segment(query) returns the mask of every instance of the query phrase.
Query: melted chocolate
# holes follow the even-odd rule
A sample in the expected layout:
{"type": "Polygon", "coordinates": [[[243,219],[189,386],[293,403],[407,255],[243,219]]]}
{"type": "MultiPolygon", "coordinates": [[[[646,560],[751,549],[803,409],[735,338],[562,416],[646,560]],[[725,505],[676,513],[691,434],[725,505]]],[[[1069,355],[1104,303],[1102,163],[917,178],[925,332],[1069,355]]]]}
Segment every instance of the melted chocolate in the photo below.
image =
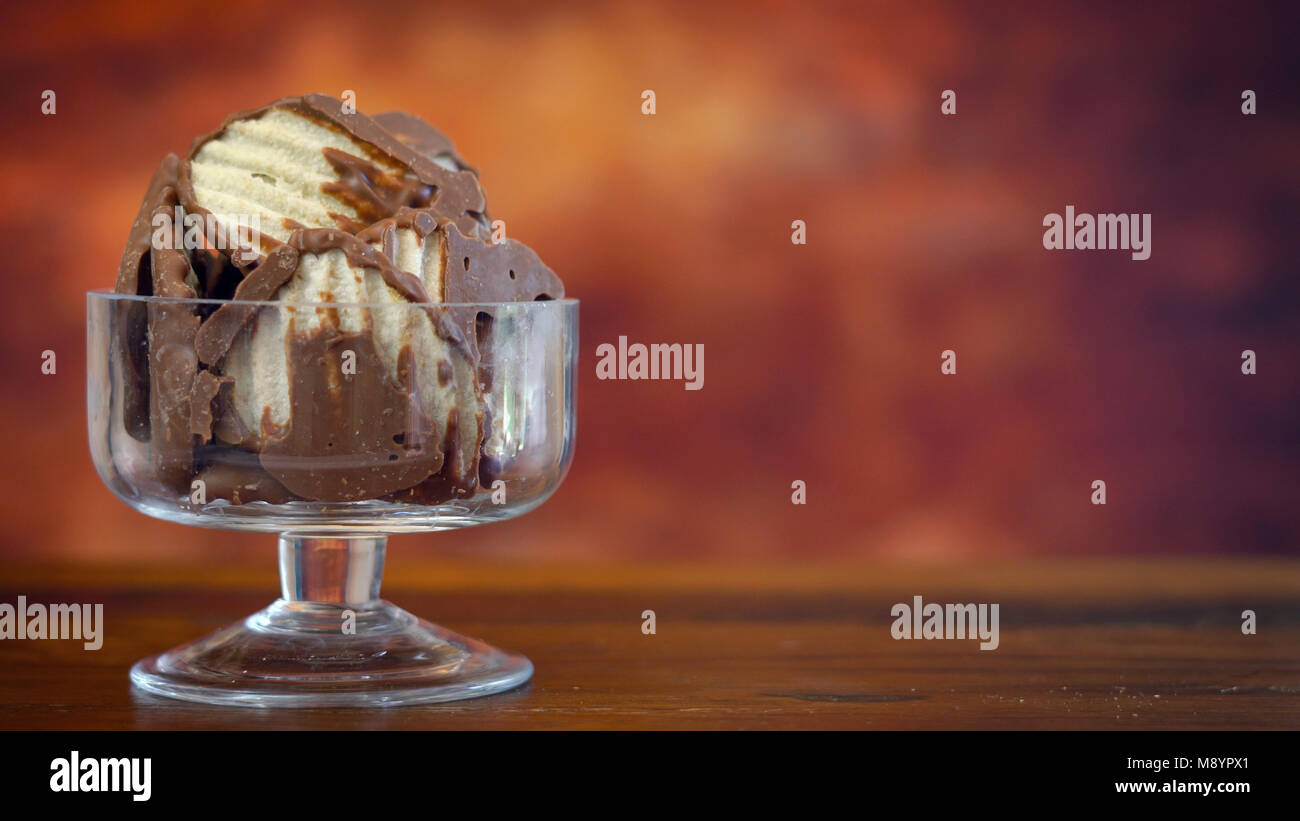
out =
{"type": "Polygon", "coordinates": [[[223,251],[212,246],[207,237],[202,236],[203,247],[190,250],[190,259],[201,285],[201,295],[203,299],[218,300],[227,300],[233,298],[234,293],[244,276],[243,272],[231,261],[231,257],[223,251]]]}
{"type": "MultiPolygon", "coordinates": [[[[168,488],[181,493],[188,493],[193,469],[194,436],[190,433],[192,390],[199,366],[193,343],[200,321],[193,304],[181,302],[162,302],[148,304],[148,323],[150,382],[151,457],[159,480],[168,488]]],[[[153,296],[192,300],[196,294],[190,283],[195,278],[184,250],[152,245],[150,250],[153,296]]],[[[170,212],[176,204],[175,190],[167,187],[155,214],[170,212]]]]}
{"type": "Polygon", "coordinates": [[[410,148],[436,162],[440,160],[454,165],[457,169],[470,171],[476,175],[477,171],[456,154],[454,145],[450,139],[428,123],[412,114],[400,111],[391,111],[374,115],[373,120],[410,148]]]}
{"type": "Polygon", "coordinates": [[[192,389],[190,423],[190,433],[197,437],[200,444],[206,444],[212,439],[214,418],[213,403],[224,385],[233,385],[233,378],[226,376],[217,376],[206,370],[201,370],[196,374],[192,389]]]}
{"type": "MultiPolygon", "coordinates": [[[[148,322],[145,304],[137,301],[118,302],[117,343],[123,377],[123,418],[126,431],[136,440],[147,443],[150,438],[150,385],[147,336],[148,322]]],[[[151,253],[152,215],[156,209],[164,205],[164,194],[176,185],[179,160],[175,154],[169,154],[156,170],[132,224],[121,260],[114,289],[116,293],[144,296],[152,295],[151,253]]]]}
{"type": "Polygon", "coordinates": [[[482,343],[490,334],[494,318],[490,309],[472,307],[473,303],[511,302],[559,299],[564,296],[563,284],[555,273],[541,261],[537,254],[521,242],[509,239],[497,244],[464,235],[453,224],[443,223],[440,227],[444,237],[443,282],[443,302],[452,304],[445,309],[446,315],[460,330],[472,349],[471,361],[475,363],[480,395],[490,389],[493,380],[490,347],[482,343]]]}
{"type": "Polygon", "coordinates": [[[281,504],[299,499],[271,476],[263,469],[257,455],[243,450],[214,446],[199,449],[199,459],[204,465],[194,478],[205,482],[205,495],[209,503],[223,498],[235,504],[258,502],[281,504]]]}
{"type": "MultiPolygon", "coordinates": [[[[489,389],[493,381],[490,340],[494,318],[490,311],[467,303],[530,301],[563,298],[563,284],[529,247],[513,239],[494,244],[474,237],[466,237],[450,220],[434,219],[441,234],[443,292],[440,300],[451,304],[429,309],[441,336],[454,342],[471,364],[476,399],[489,389]]],[[[474,424],[472,444],[450,437],[444,446],[448,458],[441,472],[394,500],[431,504],[474,494],[481,474],[485,488],[500,475],[500,466],[481,456],[481,444],[492,421],[480,400],[473,420],[461,420],[461,425],[474,424]]],[[[387,257],[396,262],[396,229],[409,227],[425,238],[432,232],[427,221],[420,219],[424,212],[410,211],[367,228],[359,237],[379,244],[387,257]]],[[[452,377],[450,363],[439,363],[438,375],[445,385],[452,377]]]]}
{"type": "Polygon", "coordinates": [[[441,468],[443,459],[434,424],[422,414],[412,381],[414,371],[409,353],[399,361],[398,384],[391,380],[369,334],[346,334],[330,328],[310,334],[291,333],[289,342],[291,422],[283,432],[263,424],[261,462],[266,471],[289,490],[307,499],[341,502],[373,499],[417,484],[441,468]],[[342,352],[349,350],[355,355],[355,373],[344,373],[342,352]]]}
{"type": "Polygon", "coordinates": [[[299,252],[292,244],[284,244],[272,251],[263,262],[243,279],[235,290],[234,301],[222,305],[204,321],[196,336],[195,347],[201,361],[210,366],[219,365],[238,335],[257,312],[260,307],[241,303],[270,301],[281,286],[291,279],[298,266],[299,252]]]}
{"type": "Polygon", "coordinates": [[[545,265],[531,248],[511,238],[496,243],[465,235],[454,225],[448,223],[443,229],[446,235],[443,302],[454,303],[510,302],[562,298],[564,294],[563,284],[555,273],[545,265]]]}
{"type": "Polygon", "coordinates": [[[149,267],[151,242],[153,232],[152,221],[155,210],[174,201],[178,172],[179,160],[175,154],[169,154],[162,162],[151,180],[147,191],[131,227],[120,264],[115,286],[115,293],[147,296],[152,294],[152,281],[149,267]],[[167,189],[174,189],[170,195],[166,193],[167,189]]]}
{"type": "Polygon", "coordinates": [[[340,180],[322,183],[322,190],[353,208],[357,215],[356,220],[332,214],[341,227],[354,233],[374,222],[391,216],[404,207],[422,208],[428,206],[435,196],[435,187],[423,183],[410,172],[399,176],[388,173],[375,164],[328,146],[322,152],[338,176],[340,180]]]}
{"type": "Polygon", "coordinates": [[[295,232],[287,242],[300,252],[320,255],[333,250],[341,250],[351,266],[358,268],[372,268],[378,270],[386,283],[410,302],[429,303],[429,297],[419,277],[398,270],[388,257],[354,235],[335,229],[306,229],[295,232]]]}
{"type": "Polygon", "coordinates": [[[376,243],[391,265],[396,268],[397,252],[396,233],[399,228],[413,230],[422,239],[436,231],[441,232],[443,255],[443,293],[436,295],[438,302],[457,303],[509,302],[564,298],[563,283],[532,249],[517,240],[509,239],[496,243],[462,233],[454,222],[438,216],[430,209],[409,209],[373,224],[356,235],[365,243],[376,243]]]}
{"type": "Polygon", "coordinates": [[[256,452],[261,444],[256,433],[245,425],[236,407],[233,381],[222,381],[212,405],[213,418],[212,431],[213,438],[218,442],[247,449],[256,452]]]}
{"type": "Polygon", "coordinates": [[[187,493],[192,469],[192,451],[194,439],[190,431],[191,391],[198,364],[193,348],[193,336],[199,321],[188,306],[171,303],[149,304],[149,324],[151,379],[150,412],[152,432],[150,443],[151,456],[158,478],[171,490],[187,493]]]}
{"type": "MultiPolygon", "coordinates": [[[[476,312],[474,320],[474,334],[476,349],[478,354],[476,374],[481,393],[490,393],[495,379],[495,370],[493,338],[496,328],[496,318],[485,311],[476,312]]],[[[485,487],[491,487],[495,480],[500,477],[501,469],[500,463],[489,455],[486,445],[494,424],[494,410],[489,402],[482,402],[482,415],[483,437],[481,441],[479,463],[478,467],[480,484],[485,487]]]]}
{"type": "Polygon", "coordinates": [[[429,205],[440,216],[451,220],[468,232],[477,232],[481,227],[473,215],[485,211],[485,202],[482,190],[475,175],[471,173],[449,171],[407,146],[370,118],[360,113],[343,113],[341,101],[328,95],[308,94],[297,100],[286,100],[286,107],[330,123],[371,147],[377,156],[389,158],[410,169],[419,181],[435,189],[436,197],[429,205]]]}
{"type": "Polygon", "coordinates": [[[216,365],[224,358],[237,336],[257,312],[260,307],[239,303],[273,301],[278,290],[292,279],[303,253],[323,254],[331,250],[341,250],[350,264],[359,268],[372,268],[378,270],[386,283],[411,302],[429,302],[428,295],[418,277],[398,270],[383,253],[342,229],[297,229],[285,243],[271,252],[263,263],[249,273],[236,289],[233,302],[221,305],[203,324],[195,341],[200,360],[209,365],[216,365]]]}
{"type": "Polygon", "coordinates": [[[377,222],[357,234],[357,238],[368,244],[379,244],[381,252],[396,269],[397,266],[397,233],[399,229],[411,230],[422,240],[439,227],[436,219],[428,210],[407,210],[396,216],[387,218],[377,222]]]}
{"type": "Polygon", "coordinates": [[[477,447],[466,455],[458,442],[460,425],[458,408],[452,411],[442,445],[446,457],[441,469],[421,483],[391,494],[385,498],[390,501],[422,505],[440,504],[455,498],[468,498],[477,491],[477,447]]]}

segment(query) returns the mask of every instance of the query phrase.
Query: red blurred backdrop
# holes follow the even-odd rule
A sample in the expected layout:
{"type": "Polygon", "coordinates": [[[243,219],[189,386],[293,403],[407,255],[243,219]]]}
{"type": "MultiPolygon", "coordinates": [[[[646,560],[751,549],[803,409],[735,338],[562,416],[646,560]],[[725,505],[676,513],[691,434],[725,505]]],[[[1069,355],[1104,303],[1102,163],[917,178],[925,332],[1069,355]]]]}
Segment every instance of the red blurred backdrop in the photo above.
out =
{"type": "Polygon", "coordinates": [[[135,514],[104,489],[91,466],[84,434],[84,291],[111,287],[126,232],[156,162],[235,111],[295,93],[355,91],[361,111],[410,110],[437,124],[480,171],[493,213],[555,268],[582,304],[582,364],[577,455],[567,482],[547,505],[518,521],[451,534],[401,537],[398,549],[544,557],[888,555],[932,557],[1097,552],[1291,552],[1300,534],[1296,240],[1300,123],[1294,14],[1224,5],[1034,4],[545,4],[271,4],[239,1],[214,4],[7,6],[0,63],[4,110],[0,213],[7,292],[0,305],[3,352],[0,551],[33,560],[204,559],[270,554],[270,539],[174,526],[135,514]],[[594,348],[622,334],[634,341],[705,344],[705,389],[685,392],[679,383],[596,381],[594,348]],[[1044,251],[1041,219],[1072,204],[1082,212],[1151,212],[1153,256],[1139,263],[1122,253],[1044,251]],[[939,374],[940,351],[958,351],[958,375],[939,374]],[[1090,505],[1092,480],[1108,482],[1108,505],[1090,505]],[[1257,351],[1259,374],[1240,374],[1242,349],[1257,351]],[[957,116],[940,115],[942,90],[957,91],[957,116]],[[1240,113],[1242,89],[1257,92],[1258,115],[1240,113]],[[42,350],[57,351],[58,374],[41,375],[42,350]],[[792,481],[807,481],[808,505],[791,505],[792,481]],[[40,113],[42,90],[57,91],[57,114],[40,113]],[[807,245],[790,243],[794,219],[807,221],[807,245]],[[657,114],[640,113],[644,89],[656,91],[657,114]]]}

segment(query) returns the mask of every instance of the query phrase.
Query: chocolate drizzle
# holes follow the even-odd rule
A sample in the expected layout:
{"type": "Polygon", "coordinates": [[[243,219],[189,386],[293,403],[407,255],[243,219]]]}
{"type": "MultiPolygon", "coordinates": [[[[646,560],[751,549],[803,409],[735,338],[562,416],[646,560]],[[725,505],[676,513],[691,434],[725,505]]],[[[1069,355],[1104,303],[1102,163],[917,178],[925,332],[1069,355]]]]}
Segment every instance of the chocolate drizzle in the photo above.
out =
{"type": "Polygon", "coordinates": [[[236,337],[259,310],[258,306],[245,304],[249,302],[262,302],[271,300],[280,287],[292,277],[297,268],[300,253],[292,245],[284,244],[272,251],[263,262],[243,279],[235,290],[234,301],[221,305],[200,327],[195,340],[196,351],[201,361],[210,366],[218,365],[228,352],[236,337]]]}
{"type": "Polygon", "coordinates": [[[399,176],[388,173],[374,164],[331,147],[325,147],[322,152],[339,177],[339,181],[322,183],[322,190],[353,208],[358,216],[356,220],[332,214],[341,227],[354,233],[363,230],[365,226],[390,216],[405,207],[422,208],[432,202],[436,194],[436,187],[423,183],[410,172],[399,176]]]}
{"type": "Polygon", "coordinates": [[[327,121],[367,145],[379,157],[389,158],[410,169],[414,178],[435,190],[437,198],[427,205],[438,215],[451,220],[468,232],[477,233],[481,227],[473,215],[484,212],[486,208],[484,196],[476,175],[467,171],[450,171],[412,149],[369,117],[359,113],[344,113],[341,100],[319,94],[307,94],[300,98],[283,101],[285,106],[307,116],[327,121]]]}
{"type": "Polygon", "coordinates": [[[421,303],[430,301],[422,283],[416,276],[398,270],[387,256],[356,237],[340,229],[300,229],[291,234],[287,242],[278,247],[239,284],[232,302],[220,306],[204,323],[198,334],[195,345],[200,358],[206,365],[220,364],[238,335],[257,312],[259,307],[240,303],[273,301],[280,288],[290,281],[299,267],[301,255],[307,253],[318,255],[333,250],[342,251],[350,264],[358,268],[372,268],[378,270],[386,283],[409,301],[421,303]]]}
{"type": "Polygon", "coordinates": [[[428,302],[429,298],[422,282],[417,276],[398,270],[388,257],[356,236],[336,229],[308,229],[296,231],[286,243],[301,253],[324,254],[333,250],[341,250],[350,264],[357,268],[373,268],[380,272],[385,282],[408,301],[418,303],[428,302]]]}
{"type": "Polygon", "coordinates": [[[375,223],[357,234],[357,238],[368,244],[378,244],[382,253],[396,269],[398,263],[397,256],[398,249],[397,234],[398,229],[412,230],[422,241],[438,227],[438,222],[428,210],[409,210],[375,223]]]}
{"type": "Polygon", "coordinates": [[[438,217],[428,209],[410,209],[374,224],[357,234],[357,239],[380,246],[380,250],[395,269],[397,262],[396,232],[400,229],[413,230],[422,240],[438,230],[443,251],[442,268],[442,293],[436,295],[436,301],[451,303],[513,302],[564,298],[564,287],[560,279],[531,248],[516,240],[508,239],[495,243],[461,232],[453,221],[438,217]]]}

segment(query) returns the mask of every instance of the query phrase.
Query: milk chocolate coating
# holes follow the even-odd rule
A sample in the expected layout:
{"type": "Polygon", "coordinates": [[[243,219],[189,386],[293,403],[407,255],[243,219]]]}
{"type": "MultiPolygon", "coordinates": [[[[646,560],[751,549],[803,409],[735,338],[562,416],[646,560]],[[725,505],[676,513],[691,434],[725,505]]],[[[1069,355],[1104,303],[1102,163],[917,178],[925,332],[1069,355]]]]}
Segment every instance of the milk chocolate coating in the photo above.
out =
{"type": "MultiPolygon", "coordinates": [[[[373,498],[416,485],[432,475],[442,475],[452,490],[443,492],[442,500],[457,492],[472,493],[477,471],[477,428],[474,448],[463,454],[453,432],[438,432],[436,423],[423,417],[409,347],[398,353],[402,384],[395,386],[386,375],[369,333],[345,335],[334,328],[308,336],[289,332],[290,418],[284,429],[265,423],[259,431],[247,431],[212,382],[195,383],[216,400],[213,406],[196,397],[192,425],[201,436],[205,407],[216,407],[219,418],[233,413],[236,419],[213,424],[218,440],[261,448],[266,472],[303,498],[333,501],[373,498]],[[332,360],[335,351],[352,350],[355,355],[355,374],[343,375],[341,362],[332,360]]],[[[353,267],[379,270],[387,284],[429,313],[437,333],[468,357],[471,352],[458,327],[430,299],[418,277],[398,270],[384,251],[337,229],[298,229],[240,284],[236,298],[267,301],[294,275],[303,253],[321,254],[340,249],[353,267]]],[[[259,306],[231,302],[222,306],[202,325],[195,345],[202,360],[218,364],[259,306]]],[[[375,237],[400,225],[426,231],[435,224],[427,213],[408,212],[375,229],[375,237]]],[[[461,424],[480,424],[477,413],[461,424]]]]}
{"type": "Polygon", "coordinates": [[[223,381],[218,387],[217,393],[212,403],[213,420],[211,430],[213,439],[223,444],[244,448],[255,452],[260,445],[256,433],[245,425],[235,405],[234,384],[233,380],[223,381]]]}
{"type": "Polygon", "coordinates": [[[472,414],[459,405],[451,410],[440,447],[444,455],[442,466],[438,471],[419,484],[385,497],[387,500],[420,504],[437,504],[453,498],[465,498],[473,495],[477,488],[481,447],[485,430],[481,408],[481,388],[474,385],[475,408],[472,414]],[[460,438],[462,426],[471,425],[472,446],[463,447],[460,438]]]}
{"type": "Polygon", "coordinates": [[[447,242],[443,301],[450,303],[511,302],[564,298],[564,287],[558,276],[544,264],[532,249],[520,242],[510,239],[495,243],[464,234],[452,223],[444,227],[447,242]]]}
{"type": "MultiPolygon", "coordinates": [[[[335,217],[339,227],[355,233],[367,224],[395,214],[403,207],[428,207],[472,235],[485,232],[485,200],[476,176],[470,171],[449,171],[411,148],[363,113],[344,113],[342,101],[324,94],[311,94],[283,99],[258,109],[232,114],[217,129],[196,139],[178,171],[178,192],[186,213],[209,214],[197,203],[190,174],[190,163],[205,143],[221,135],[231,123],[260,116],[273,109],[285,109],[346,133],[365,144],[371,158],[353,156],[326,146],[321,150],[342,178],[322,183],[322,191],[342,199],[355,208],[362,223],[340,215],[335,217]],[[396,178],[368,160],[381,156],[408,169],[408,174],[396,178]]],[[[279,243],[265,234],[253,237],[254,245],[265,255],[279,243]]],[[[261,256],[255,260],[233,260],[243,270],[261,262],[261,256]]]]}
{"type": "MultiPolygon", "coordinates": [[[[150,413],[147,325],[148,321],[144,303],[133,301],[119,302],[117,345],[119,349],[123,376],[123,418],[126,431],[138,441],[147,442],[150,437],[149,417],[150,413]]],[[[152,178],[130,230],[120,263],[114,290],[120,294],[147,296],[152,294],[152,278],[150,260],[153,212],[163,204],[164,192],[175,187],[179,162],[177,155],[169,154],[162,162],[152,178]]]]}
{"type": "MultiPolygon", "coordinates": [[[[496,318],[487,312],[477,312],[474,321],[474,336],[476,348],[478,353],[476,375],[482,392],[489,392],[494,384],[495,376],[493,349],[496,318]]],[[[502,469],[499,460],[493,458],[487,453],[486,442],[494,423],[493,410],[487,402],[481,404],[481,420],[483,435],[477,467],[479,484],[485,487],[491,487],[494,481],[501,477],[502,469]]]]}
{"type": "MultiPolygon", "coordinates": [[[[564,287],[558,276],[544,264],[532,249],[511,238],[497,244],[462,235],[453,224],[443,226],[447,240],[444,270],[444,301],[452,304],[447,310],[455,314],[459,325],[468,339],[473,340],[475,365],[480,394],[490,392],[494,381],[491,338],[496,320],[491,309],[486,307],[455,307],[459,303],[512,302],[557,299],[564,298],[564,287]]],[[[482,485],[488,488],[500,475],[499,466],[490,458],[480,457],[473,466],[482,485]]],[[[482,403],[479,418],[482,439],[492,427],[491,408],[482,403]]]]}
{"type": "Polygon", "coordinates": [[[204,482],[206,499],[210,503],[219,499],[224,499],[236,504],[259,502],[282,504],[299,498],[285,488],[263,469],[256,454],[234,448],[206,447],[199,450],[199,459],[204,465],[194,478],[204,482]]]}
{"type": "MultiPolygon", "coordinates": [[[[443,291],[440,301],[453,304],[441,308],[440,315],[457,327],[466,344],[477,379],[475,394],[480,397],[491,388],[493,378],[490,339],[494,318],[489,308],[464,303],[511,302],[563,298],[563,284],[529,247],[512,239],[497,244],[462,234],[452,222],[436,218],[436,230],[443,233],[443,291]]],[[[431,505],[452,498],[472,496],[481,480],[486,487],[499,475],[499,467],[491,460],[481,458],[481,443],[492,421],[481,401],[473,419],[460,419],[459,424],[477,425],[476,447],[471,458],[464,458],[454,438],[445,445],[446,452],[459,458],[449,458],[440,472],[417,487],[397,495],[394,500],[431,505]]],[[[392,261],[396,259],[396,229],[407,227],[423,237],[431,233],[431,225],[421,212],[409,211],[369,227],[359,237],[379,244],[392,261]]]]}
{"type": "Polygon", "coordinates": [[[131,227],[120,264],[115,286],[115,293],[149,296],[152,292],[152,283],[149,266],[152,232],[152,220],[154,212],[169,201],[174,202],[174,192],[167,194],[165,189],[176,187],[179,160],[175,154],[169,154],[164,159],[155,173],[131,227]]]}
{"type": "MultiPolygon", "coordinates": [[[[512,239],[497,244],[463,234],[449,220],[433,219],[443,238],[443,290],[440,301],[453,304],[440,308],[440,318],[458,328],[477,378],[476,397],[491,389],[493,374],[489,341],[494,318],[488,308],[463,303],[512,302],[563,298],[563,284],[529,247],[512,239]]],[[[474,417],[457,420],[459,425],[477,425],[473,455],[465,456],[453,436],[443,446],[449,457],[442,470],[417,487],[391,497],[395,501],[429,504],[472,496],[481,480],[486,487],[499,475],[499,466],[480,456],[485,431],[490,429],[491,420],[480,400],[474,417]]],[[[432,232],[430,222],[421,211],[408,211],[367,228],[359,237],[379,244],[392,261],[396,259],[396,231],[399,227],[413,230],[423,237],[432,232]]]]}
{"type": "Polygon", "coordinates": [[[396,233],[398,229],[410,229],[422,238],[438,230],[443,237],[443,293],[435,295],[436,301],[448,303],[513,302],[563,298],[564,288],[559,278],[532,249],[517,240],[509,239],[497,243],[462,233],[453,221],[440,217],[430,209],[407,209],[394,216],[377,222],[356,235],[364,243],[378,243],[386,259],[396,271],[396,233]]]}
{"type": "Polygon", "coordinates": [[[238,284],[231,302],[223,304],[204,321],[197,334],[195,342],[196,352],[203,363],[210,366],[218,365],[229,350],[235,339],[260,308],[254,305],[240,303],[270,301],[281,286],[290,280],[297,269],[300,253],[292,241],[276,248],[238,284]]]}
{"type": "Polygon", "coordinates": [[[197,437],[199,444],[206,444],[212,440],[215,415],[213,404],[224,386],[233,385],[234,380],[230,377],[213,375],[210,371],[202,370],[196,374],[192,388],[190,419],[190,433],[197,437]]]}
{"type": "Polygon", "coordinates": [[[201,283],[201,298],[209,300],[227,300],[233,298],[235,291],[245,275],[232,261],[230,256],[222,250],[212,247],[204,236],[204,247],[190,250],[191,263],[201,283]]]}
{"type": "MultiPolygon", "coordinates": [[[[181,302],[163,302],[148,304],[148,323],[150,382],[151,457],[158,477],[163,484],[174,491],[187,493],[192,475],[194,438],[190,430],[193,386],[198,369],[198,359],[194,349],[194,341],[200,322],[194,305],[181,302]]],[[[160,247],[155,244],[150,247],[151,269],[154,296],[178,299],[194,299],[193,275],[188,258],[183,249],[160,247]]],[[[162,202],[154,213],[170,212],[176,204],[175,189],[169,187],[163,190],[162,202]]]]}
{"type": "Polygon", "coordinates": [[[441,161],[450,163],[460,170],[471,171],[477,176],[478,171],[458,156],[451,140],[424,120],[410,113],[401,111],[388,111],[373,116],[374,121],[391,133],[400,141],[417,152],[436,162],[441,161]]]}
{"type": "Polygon", "coordinates": [[[356,237],[366,244],[375,243],[380,244],[380,251],[393,266],[397,266],[397,230],[404,229],[412,231],[422,240],[434,232],[440,226],[436,217],[429,209],[408,209],[395,216],[378,221],[358,233],[356,237]]]}
{"type": "MultiPolygon", "coordinates": [[[[417,485],[400,490],[385,497],[389,501],[426,505],[440,504],[454,498],[468,498],[477,491],[479,447],[475,447],[468,455],[459,447],[460,408],[452,412],[442,444],[444,461],[441,469],[417,485]]],[[[477,441],[481,442],[482,430],[480,426],[477,441]]],[[[479,425],[479,419],[474,419],[471,424],[479,425]]]]}
{"type": "MultiPolygon", "coordinates": [[[[379,244],[379,251],[396,272],[398,249],[397,232],[404,229],[412,231],[423,240],[448,225],[448,221],[436,218],[426,209],[407,209],[396,216],[379,221],[357,234],[357,239],[368,245],[379,244]]],[[[428,312],[440,337],[454,345],[472,360],[475,354],[471,338],[465,334],[461,323],[456,322],[449,309],[441,307],[435,309],[429,307],[428,312]]],[[[412,277],[418,282],[420,295],[417,300],[414,290],[402,293],[409,301],[427,303],[444,302],[442,294],[429,294],[421,277],[412,277]]],[[[442,242],[440,246],[443,255],[440,261],[442,269],[446,271],[446,243],[442,242]]],[[[451,363],[442,363],[449,368],[451,363]]]]}
{"type": "Polygon", "coordinates": [[[397,383],[392,382],[369,334],[346,334],[332,328],[309,334],[290,335],[290,421],[282,432],[263,420],[261,462],[266,471],[290,491],[308,499],[339,502],[373,499],[418,484],[442,467],[442,455],[434,423],[422,414],[413,383],[414,370],[409,348],[399,358],[397,383]],[[344,372],[342,352],[350,349],[355,355],[355,373],[344,372]]]}
{"type": "Polygon", "coordinates": [[[475,233],[482,227],[478,217],[486,208],[485,198],[476,176],[468,172],[452,172],[436,164],[429,158],[411,149],[370,118],[360,113],[344,113],[342,101],[327,95],[307,94],[297,100],[286,101],[290,107],[301,113],[333,124],[373,147],[383,155],[409,167],[419,181],[434,188],[435,200],[422,206],[431,208],[437,215],[451,220],[467,232],[475,233]]]}
{"type": "Polygon", "coordinates": [[[239,303],[273,301],[278,290],[292,278],[298,267],[302,253],[322,254],[332,250],[342,250],[351,265],[378,269],[387,284],[411,302],[426,303],[430,301],[422,282],[415,276],[398,270],[385,255],[358,238],[339,229],[316,228],[295,230],[286,242],[271,252],[263,263],[250,272],[235,290],[234,301],[221,305],[203,324],[196,339],[196,348],[201,361],[209,365],[217,365],[223,359],[238,335],[260,307],[239,303]]]}

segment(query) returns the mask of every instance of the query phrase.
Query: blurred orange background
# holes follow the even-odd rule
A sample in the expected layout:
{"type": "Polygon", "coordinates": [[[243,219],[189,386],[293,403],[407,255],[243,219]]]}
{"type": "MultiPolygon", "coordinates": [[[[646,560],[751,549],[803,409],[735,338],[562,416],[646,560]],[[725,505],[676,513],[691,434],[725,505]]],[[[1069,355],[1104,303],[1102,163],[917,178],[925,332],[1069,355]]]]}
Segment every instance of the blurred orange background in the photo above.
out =
{"type": "Polygon", "coordinates": [[[235,111],[304,92],[355,93],[361,111],[410,110],[442,128],[481,172],[492,214],[538,251],[583,303],[579,430],[574,468],[554,499],[526,518],[456,533],[400,537],[395,549],[514,558],[897,556],[934,558],[1061,553],[1291,553],[1300,534],[1297,235],[1300,170],[1296,15],[1228,4],[793,4],[283,4],[234,1],[220,4],[7,6],[0,63],[4,110],[0,213],[7,292],[0,309],[5,364],[0,423],[9,434],[0,457],[0,549],[5,557],[57,561],[214,560],[271,555],[271,538],[189,528],[148,519],[115,499],[96,477],[85,442],[84,291],[111,287],[127,230],[156,163],[235,111]],[[1042,217],[1070,205],[1082,212],[1151,212],[1153,257],[1140,263],[1121,252],[1044,251],[1042,217]],[[705,389],[685,392],[680,383],[595,380],[595,346],[618,339],[705,345],[705,389]],[[939,374],[942,350],[957,351],[958,375],[939,374]],[[942,90],[957,91],[957,116],[940,115],[942,90]],[[1107,506],[1090,505],[1092,480],[1107,481],[1107,506]],[[1244,348],[1258,352],[1259,374],[1240,374],[1244,348]],[[1240,113],[1242,89],[1258,94],[1258,115],[1240,113]],[[42,350],[57,352],[58,374],[41,375],[42,350]],[[57,91],[57,114],[40,113],[42,90],[57,91]],[[807,482],[807,505],[791,505],[792,481],[807,482]],[[807,245],[790,243],[794,219],[807,221],[807,245]],[[656,92],[657,113],[641,114],[643,90],[656,92]]]}

